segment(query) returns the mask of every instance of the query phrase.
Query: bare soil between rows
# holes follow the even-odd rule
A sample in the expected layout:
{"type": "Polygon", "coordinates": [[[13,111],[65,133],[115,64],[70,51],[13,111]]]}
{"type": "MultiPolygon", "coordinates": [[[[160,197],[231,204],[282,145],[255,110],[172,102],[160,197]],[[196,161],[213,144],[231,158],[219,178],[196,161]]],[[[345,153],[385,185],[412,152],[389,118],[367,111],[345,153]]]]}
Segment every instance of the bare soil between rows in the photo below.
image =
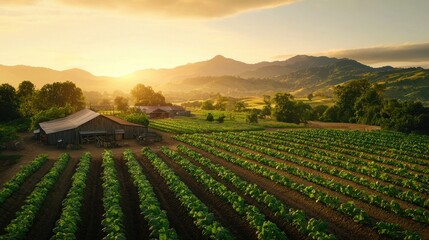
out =
{"type": "MultiPolygon", "coordinates": [[[[21,154],[23,158],[17,163],[8,163],[0,168],[0,184],[6,182],[20,169],[20,165],[27,164],[39,154],[46,152],[49,156],[49,161],[26,181],[0,208],[0,235],[4,233],[4,229],[11,221],[37,183],[49,170],[57,158],[64,152],[68,152],[72,158],[53,190],[49,193],[48,197],[28,234],[28,239],[48,239],[53,235],[52,230],[61,213],[62,202],[70,187],[71,179],[77,162],[84,152],[91,152],[93,158],[80,214],[81,218],[78,228],[77,239],[102,239],[104,235],[101,223],[104,211],[102,201],[103,192],[101,175],[103,170],[101,164],[101,155],[104,150],[90,145],[84,145],[83,149],[71,151],[48,146],[29,140],[30,135],[24,135],[25,143],[25,149],[19,152],[5,152],[5,154],[21,154]]],[[[140,154],[142,146],[138,145],[134,140],[123,141],[123,147],[112,149],[115,159],[115,166],[117,170],[117,175],[121,183],[121,206],[125,215],[124,224],[127,239],[149,239],[150,230],[146,221],[140,213],[138,192],[133,182],[121,154],[128,147],[134,152],[160,203],[162,209],[166,211],[171,227],[175,229],[181,239],[207,239],[196,226],[185,208],[168,187],[165,181],[147,159],[140,154]]],[[[374,230],[356,223],[351,219],[301,194],[277,184],[272,181],[198,149],[193,148],[216,163],[226,167],[233,171],[242,179],[256,184],[276,197],[286,205],[292,208],[304,210],[308,216],[322,219],[328,223],[328,229],[340,239],[384,239],[374,230]]],[[[256,239],[255,230],[251,228],[245,218],[236,213],[230,205],[222,199],[212,194],[200,184],[177,163],[160,153],[161,146],[167,146],[174,150],[181,143],[171,138],[172,134],[158,132],[163,136],[163,141],[150,146],[175,172],[199,199],[203,201],[219,222],[230,230],[237,239],[256,239]]],[[[248,203],[256,206],[272,221],[285,231],[290,239],[309,239],[296,231],[294,227],[275,216],[275,213],[239,191],[231,184],[221,179],[214,173],[203,167],[211,176],[227,186],[229,190],[239,193],[248,203]]],[[[420,233],[424,233],[423,238],[428,237],[427,230],[423,229],[420,233]]],[[[376,213],[371,212],[372,216],[380,216],[376,213]]],[[[195,165],[202,166],[192,160],[195,165]]],[[[364,125],[363,130],[373,130],[367,129],[364,125]]]]}

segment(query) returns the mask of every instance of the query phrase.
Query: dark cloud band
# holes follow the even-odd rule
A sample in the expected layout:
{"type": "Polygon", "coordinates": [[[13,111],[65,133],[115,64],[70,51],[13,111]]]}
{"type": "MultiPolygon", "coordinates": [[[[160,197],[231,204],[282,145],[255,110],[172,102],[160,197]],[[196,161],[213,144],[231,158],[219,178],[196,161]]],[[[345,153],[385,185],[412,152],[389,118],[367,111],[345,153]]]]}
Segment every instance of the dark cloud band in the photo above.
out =
{"type": "Polygon", "coordinates": [[[366,48],[345,50],[339,50],[317,53],[317,55],[321,55],[340,58],[349,58],[371,64],[371,63],[390,62],[425,62],[429,61],[429,43],[421,43],[417,44],[408,44],[392,46],[387,46],[366,48]]]}

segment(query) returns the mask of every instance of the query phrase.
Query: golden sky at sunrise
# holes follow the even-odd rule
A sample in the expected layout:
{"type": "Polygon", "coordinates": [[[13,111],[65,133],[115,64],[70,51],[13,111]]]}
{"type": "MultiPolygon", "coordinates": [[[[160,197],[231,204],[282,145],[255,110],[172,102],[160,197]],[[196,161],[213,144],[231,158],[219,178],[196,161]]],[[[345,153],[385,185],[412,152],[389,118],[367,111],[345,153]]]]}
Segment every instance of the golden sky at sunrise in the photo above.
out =
{"type": "Polygon", "coordinates": [[[429,1],[419,0],[402,1],[398,0],[239,0],[232,1],[220,0],[215,1],[203,0],[165,0],[161,1],[139,0],[0,0],[0,64],[41,66],[61,70],[71,68],[81,68],[98,75],[120,76],[140,69],[169,67],[209,59],[218,54],[249,63],[261,61],[283,60],[297,54],[311,54],[353,58],[374,65],[382,65],[386,63],[402,66],[429,66],[429,32],[425,26],[429,20],[429,1]]]}

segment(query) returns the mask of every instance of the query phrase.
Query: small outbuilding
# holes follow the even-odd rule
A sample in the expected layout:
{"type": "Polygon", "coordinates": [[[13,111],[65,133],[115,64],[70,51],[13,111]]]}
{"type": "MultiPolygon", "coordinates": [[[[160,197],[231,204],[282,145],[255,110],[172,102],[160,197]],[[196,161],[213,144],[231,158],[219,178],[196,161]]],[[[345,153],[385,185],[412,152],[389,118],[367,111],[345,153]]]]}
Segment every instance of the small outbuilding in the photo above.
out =
{"type": "Polygon", "coordinates": [[[136,106],[136,108],[143,112],[147,114],[148,117],[152,119],[157,118],[166,118],[178,116],[190,116],[190,111],[188,111],[184,108],[181,106],[136,106]]]}
{"type": "Polygon", "coordinates": [[[39,135],[39,139],[43,142],[50,145],[54,145],[60,142],[63,144],[81,144],[90,142],[90,140],[100,136],[109,136],[115,140],[130,139],[134,138],[139,135],[147,133],[147,127],[137,124],[131,123],[117,117],[101,115],[89,109],[84,109],[66,117],[45,122],[39,123],[40,132],[39,135]]]}

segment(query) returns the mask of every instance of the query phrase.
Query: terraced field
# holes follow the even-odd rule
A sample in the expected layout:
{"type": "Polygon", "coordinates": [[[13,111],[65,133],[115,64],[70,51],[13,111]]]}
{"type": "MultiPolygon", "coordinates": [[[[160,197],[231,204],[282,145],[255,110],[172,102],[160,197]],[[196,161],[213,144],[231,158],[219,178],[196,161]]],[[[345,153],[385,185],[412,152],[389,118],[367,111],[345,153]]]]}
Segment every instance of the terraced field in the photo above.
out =
{"type": "Polygon", "coordinates": [[[287,130],[273,131],[226,132],[207,134],[188,134],[176,135],[177,144],[160,147],[145,147],[140,150],[118,149],[107,151],[98,156],[85,153],[78,160],[65,153],[55,161],[46,161],[50,156],[40,155],[5,183],[0,191],[0,239],[233,239],[429,239],[429,137],[377,131],[371,132],[328,130],[287,130]]]}

